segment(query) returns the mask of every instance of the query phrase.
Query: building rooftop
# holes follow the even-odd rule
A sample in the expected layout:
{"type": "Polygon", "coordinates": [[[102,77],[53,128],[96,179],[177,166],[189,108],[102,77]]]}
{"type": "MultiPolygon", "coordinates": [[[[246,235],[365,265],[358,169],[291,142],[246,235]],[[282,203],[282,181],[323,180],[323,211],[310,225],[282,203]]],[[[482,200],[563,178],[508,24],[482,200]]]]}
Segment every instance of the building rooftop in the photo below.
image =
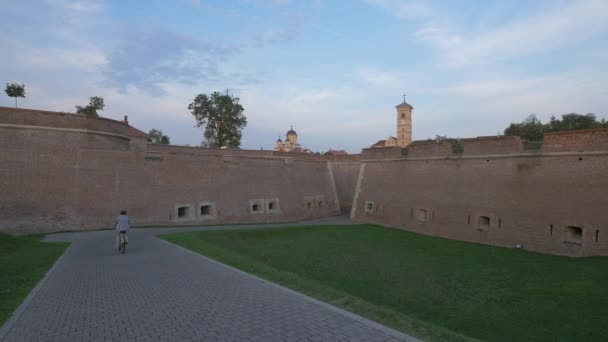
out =
{"type": "Polygon", "coordinates": [[[414,107],[409,104],[404,100],[401,104],[398,105],[394,108],[405,108],[414,109],[412,108],[414,107]]]}

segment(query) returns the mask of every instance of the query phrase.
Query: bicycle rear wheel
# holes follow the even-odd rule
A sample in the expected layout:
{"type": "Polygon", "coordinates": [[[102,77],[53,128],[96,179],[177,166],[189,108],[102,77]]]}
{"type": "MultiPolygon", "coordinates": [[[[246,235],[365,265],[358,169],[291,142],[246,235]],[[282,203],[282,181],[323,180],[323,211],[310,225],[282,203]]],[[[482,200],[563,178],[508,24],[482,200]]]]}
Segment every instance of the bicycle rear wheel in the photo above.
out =
{"type": "Polygon", "coordinates": [[[119,251],[123,253],[121,254],[125,254],[126,250],[126,238],[124,233],[121,233],[120,236],[120,242],[119,251]]]}

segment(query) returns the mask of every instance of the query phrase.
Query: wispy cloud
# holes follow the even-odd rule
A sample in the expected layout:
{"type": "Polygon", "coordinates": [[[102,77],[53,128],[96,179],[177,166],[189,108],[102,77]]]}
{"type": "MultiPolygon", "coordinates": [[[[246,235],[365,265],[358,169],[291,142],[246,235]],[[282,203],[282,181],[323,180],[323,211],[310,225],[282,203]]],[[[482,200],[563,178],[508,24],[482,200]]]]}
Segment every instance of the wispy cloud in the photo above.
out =
{"type": "Polygon", "coordinates": [[[106,80],[106,84],[124,90],[131,86],[141,89],[155,95],[161,95],[167,93],[162,89],[162,84],[171,81],[175,81],[192,84],[205,80],[216,79],[220,74],[220,64],[236,52],[236,48],[208,39],[198,39],[160,28],[146,30],[126,29],[119,45],[109,52],[107,56],[108,61],[102,70],[106,80]]]}
{"type": "Polygon", "coordinates": [[[253,37],[254,45],[257,47],[264,47],[268,45],[283,43],[296,40],[301,34],[301,32],[307,20],[303,13],[294,13],[288,12],[285,14],[288,18],[282,24],[282,26],[274,27],[265,29],[258,33],[253,37]]]}
{"type": "Polygon", "coordinates": [[[399,85],[399,75],[393,72],[382,70],[374,66],[368,66],[358,66],[356,69],[356,73],[359,78],[364,82],[370,85],[377,87],[392,88],[399,85]]]}
{"type": "Polygon", "coordinates": [[[408,20],[413,19],[422,19],[420,18],[428,19],[437,16],[438,11],[427,2],[409,0],[365,0],[369,3],[380,8],[389,14],[399,18],[408,20]]]}
{"type": "Polygon", "coordinates": [[[489,64],[513,58],[532,54],[559,47],[563,47],[589,38],[601,31],[608,29],[608,2],[601,0],[584,0],[573,2],[568,2],[566,6],[557,5],[550,10],[537,13],[527,17],[509,22],[496,28],[476,34],[467,34],[457,33],[449,28],[427,23],[416,32],[416,37],[442,50],[444,62],[449,65],[458,67],[463,66],[489,64]]]}
{"type": "Polygon", "coordinates": [[[52,6],[57,7],[64,9],[81,12],[88,13],[98,12],[103,9],[103,5],[97,1],[85,0],[46,0],[47,3],[52,6]]]}

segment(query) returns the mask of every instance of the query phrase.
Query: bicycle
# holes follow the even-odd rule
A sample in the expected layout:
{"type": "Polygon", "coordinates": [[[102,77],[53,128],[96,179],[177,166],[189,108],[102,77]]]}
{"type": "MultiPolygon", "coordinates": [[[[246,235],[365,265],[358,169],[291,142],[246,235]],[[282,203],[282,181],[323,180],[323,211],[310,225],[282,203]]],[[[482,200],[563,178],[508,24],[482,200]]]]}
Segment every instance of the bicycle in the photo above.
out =
{"type": "Polygon", "coordinates": [[[126,250],[127,241],[126,240],[126,231],[120,231],[119,236],[119,253],[125,254],[126,250]]]}

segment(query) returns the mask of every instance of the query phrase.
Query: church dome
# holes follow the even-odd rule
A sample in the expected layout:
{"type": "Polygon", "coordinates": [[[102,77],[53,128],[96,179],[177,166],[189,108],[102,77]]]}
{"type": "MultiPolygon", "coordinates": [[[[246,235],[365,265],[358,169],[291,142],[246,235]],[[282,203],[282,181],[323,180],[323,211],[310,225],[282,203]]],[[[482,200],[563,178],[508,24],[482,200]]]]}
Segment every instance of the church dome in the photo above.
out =
{"type": "Polygon", "coordinates": [[[297,136],[297,134],[293,129],[293,125],[290,130],[286,133],[286,136],[294,135],[297,136]]]}
{"type": "Polygon", "coordinates": [[[276,142],[278,143],[282,143],[282,141],[280,137],[279,137],[276,142]]]}

